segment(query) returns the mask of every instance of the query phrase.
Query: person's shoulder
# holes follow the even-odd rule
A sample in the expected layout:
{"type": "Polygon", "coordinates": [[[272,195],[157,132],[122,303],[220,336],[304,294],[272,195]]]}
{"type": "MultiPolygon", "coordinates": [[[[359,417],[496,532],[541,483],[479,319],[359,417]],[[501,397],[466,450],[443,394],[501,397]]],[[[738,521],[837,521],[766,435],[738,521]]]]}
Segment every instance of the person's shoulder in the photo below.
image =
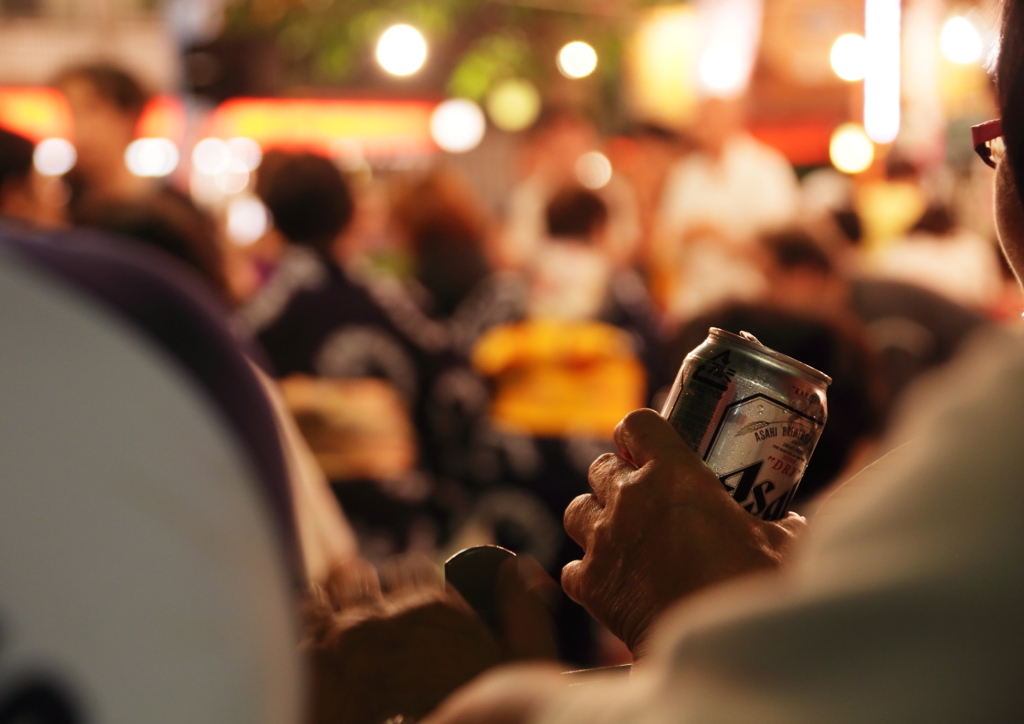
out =
{"type": "Polygon", "coordinates": [[[364,267],[350,266],[345,271],[352,284],[358,287],[386,325],[404,342],[428,354],[442,354],[450,348],[450,337],[446,327],[426,314],[403,283],[392,274],[373,274],[364,267]]]}

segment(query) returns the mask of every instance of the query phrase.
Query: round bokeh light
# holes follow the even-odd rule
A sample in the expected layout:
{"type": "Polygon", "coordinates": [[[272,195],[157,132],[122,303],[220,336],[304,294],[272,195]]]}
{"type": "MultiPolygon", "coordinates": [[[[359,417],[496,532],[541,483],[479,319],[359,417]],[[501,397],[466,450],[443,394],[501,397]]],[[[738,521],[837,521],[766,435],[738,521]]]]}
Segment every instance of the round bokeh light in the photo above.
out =
{"type": "Polygon", "coordinates": [[[844,80],[853,82],[863,80],[866,74],[867,56],[867,45],[864,37],[854,33],[849,33],[840,36],[833,44],[830,55],[831,67],[838,77],[844,80]]]}
{"type": "Polygon", "coordinates": [[[141,177],[161,177],[169,175],[177,167],[179,160],[179,153],[175,144],[167,138],[140,138],[130,143],[125,152],[125,163],[131,173],[141,177]]]}
{"type": "Polygon", "coordinates": [[[940,39],[940,45],[944,55],[953,62],[959,64],[969,64],[977,62],[981,58],[983,51],[983,43],[980,35],[970,21],[963,17],[956,16],[951,18],[944,24],[940,39]]]}
{"type": "Polygon", "coordinates": [[[77,161],[77,153],[73,145],[64,138],[49,138],[41,141],[37,144],[33,153],[33,164],[38,173],[45,176],[60,176],[71,170],[77,161]]]}
{"type": "Polygon", "coordinates": [[[843,173],[852,174],[861,173],[869,168],[873,162],[875,153],[874,145],[862,126],[856,123],[847,123],[841,125],[833,132],[830,143],[830,158],[834,166],[843,173]]]}
{"type": "Polygon", "coordinates": [[[441,149],[451,153],[462,153],[473,149],[482,141],[486,128],[486,121],[482,110],[474,102],[464,99],[449,99],[438,105],[431,114],[430,129],[432,138],[441,149]]]}
{"type": "Polygon", "coordinates": [[[191,157],[193,166],[196,171],[205,175],[214,176],[224,172],[228,169],[231,153],[226,143],[219,138],[207,138],[200,141],[194,146],[191,157]]]}
{"type": "Polygon", "coordinates": [[[520,131],[532,125],[539,115],[541,104],[540,94],[531,82],[520,79],[512,79],[500,82],[489,93],[486,100],[486,107],[488,115],[496,127],[504,131],[511,132],[520,131]]]}
{"type": "Polygon", "coordinates": [[[578,159],[575,165],[575,171],[577,179],[584,187],[593,190],[601,189],[608,184],[612,178],[613,170],[610,160],[603,154],[597,151],[593,151],[584,154],[578,159]]]}
{"type": "Polygon", "coordinates": [[[560,72],[568,78],[582,78],[590,75],[596,68],[598,61],[598,56],[593,47],[582,41],[573,41],[562,47],[557,56],[557,65],[560,72]]]}
{"type": "Polygon", "coordinates": [[[393,26],[387,29],[379,39],[376,49],[376,57],[381,66],[389,73],[399,76],[405,76],[413,74],[423,66],[427,55],[427,44],[422,34],[414,27],[402,24],[393,26]]]}
{"type": "Polygon", "coordinates": [[[700,58],[698,70],[700,78],[706,89],[710,91],[712,95],[725,96],[736,94],[742,91],[745,79],[745,69],[739,54],[732,48],[726,45],[716,45],[707,49],[700,58]]]}
{"type": "Polygon", "coordinates": [[[236,245],[247,246],[255,242],[265,234],[270,224],[269,212],[259,199],[250,196],[243,196],[233,200],[229,205],[227,211],[227,234],[236,245]]]}

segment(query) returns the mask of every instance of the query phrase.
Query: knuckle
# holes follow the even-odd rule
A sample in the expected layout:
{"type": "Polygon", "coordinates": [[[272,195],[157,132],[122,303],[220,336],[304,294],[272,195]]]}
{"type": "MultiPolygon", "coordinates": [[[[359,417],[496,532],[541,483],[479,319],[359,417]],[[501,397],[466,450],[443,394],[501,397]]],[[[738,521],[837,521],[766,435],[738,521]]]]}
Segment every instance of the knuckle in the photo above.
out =
{"type": "Polygon", "coordinates": [[[592,503],[593,496],[590,494],[584,494],[578,496],[571,501],[567,507],[563,517],[565,523],[568,525],[570,521],[574,522],[584,516],[584,512],[592,503]]]}
{"type": "Polygon", "coordinates": [[[577,497],[568,505],[563,516],[563,525],[567,533],[580,545],[585,548],[591,532],[595,525],[594,509],[598,507],[592,495],[586,494],[577,497]]]}
{"type": "Polygon", "coordinates": [[[588,479],[604,474],[609,467],[618,457],[615,453],[607,452],[601,455],[593,461],[588,471],[588,479]]]}
{"type": "Polygon", "coordinates": [[[657,413],[650,409],[643,408],[641,409],[633,410],[624,417],[620,424],[628,431],[633,431],[642,426],[650,420],[651,416],[660,417],[657,413]]]}
{"type": "Polygon", "coordinates": [[[562,569],[561,576],[561,584],[564,592],[572,599],[578,602],[580,596],[582,565],[582,561],[578,560],[574,560],[565,565],[562,569]]]}

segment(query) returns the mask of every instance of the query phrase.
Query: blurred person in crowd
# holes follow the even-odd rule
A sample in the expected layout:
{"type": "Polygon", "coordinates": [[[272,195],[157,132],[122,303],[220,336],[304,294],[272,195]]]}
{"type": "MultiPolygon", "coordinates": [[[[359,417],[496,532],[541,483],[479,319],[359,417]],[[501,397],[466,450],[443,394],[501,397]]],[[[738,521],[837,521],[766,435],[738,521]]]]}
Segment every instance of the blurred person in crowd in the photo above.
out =
{"type": "Polygon", "coordinates": [[[667,179],[672,168],[681,158],[694,151],[696,144],[689,136],[653,123],[639,123],[630,127],[622,134],[611,139],[607,145],[608,156],[615,171],[628,181],[636,200],[639,224],[641,232],[640,266],[650,274],[651,268],[656,262],[651,245],[667,179]]]}
{"type": "Polygon", "coordinates": [[[379,558],[408,548],[432,550],[442,536],[447,514],[436,503],[436,479],[450,444],[436,422],[444,414],[437,387],[459,363],[450,348],[446,329],[424,315],[399,286],[357,277],[336,260],[335,247],[353,216],[353,199],[347,182],[330,159],[310,152],[286,156],[267,167],[256,189],[272,215],[275,231],[285,239],[286,249],[268,281],[240,312],[240,321],[255,334],[270,358],[274,374],[284,382],[285,394],[359,533],[368,556],[379,558]]]}
{"type": "MultiPolygon", "coordinates": [[[[192,277],[149,250],[78,231],[45,233],[0,228],[1,355],[0,516],[0,718],[13,720],[130,722],[147,710],[191,722],[295,722],[303,717],[302,670],[296,646],[295,595],[305,578],[303,558],[319,559],[324,550],[300,547],[317,539],[298,507],[323,521],[323,504],[299,505],[306,484],[292,477],[273,406],[216,300],[192,277]]],[[[339,513],[335,533],[346,536],[339,513]]],[[[330,567],[346,560],[327,556],[330,567]]]]}
{"type": "Polygon", "coordinates": [[[0,357],[0,490],[4,503],[0,508],[0,720],[123,723],[137,721],[140,711],[159,711],[182,721],[376,724],[397,713],[422,715],[451,690],[500,660],[551,658],[550,632],[535,588],[545,585],[519,560],[499,570],[494,593],[498,622],[490,630],[427,562],[392,561],[378,574],[359,557],[350,531],[273,387],[250,360],[256,353],[237,337],[221,303],[193,276],[144,247],[82,231],[40,234],[27,228],[0,227],[0,332],[6,353],[0,357]],[[300,601],[306,606],[302,632],[297,627],[300,601]]]}
{"type": "Polygon", "coordinates": [[[32,182],[34,146],[30,140],[0,127],[0,218],[30,224],[34,222],[38,215],[39,200],[32,182]]]}
{"type": "Polygon", "coordinates": [[[994,244],[957,225],[954,211],[950,206],[939,203],[931,203],[905,237],[879,248],[873,256],[872,270],[880,276],[918,285],[945,296],[964,306],[979,310],[987,310],[994,304],[1002,288],[997,249],[994,244]]]}
{"type": "Polygon", "coordinates": [[[522,274],[503,275],[489,288],[469,299],[455,320],[459,326],[458,337],[472,340],[471,347],[478,345],[482,336],[492,327],[527,321],[579,323],[597,322],[623,330],[628,333],[628,345],[643,365],[648,399],[669,376],[664,366],[662,338],[656,310],[639,275],[633,270],[615,264],[609,208],[599,194],[571,183],[555,193],[545,209],[545,235],[522,274]]]}
{"type": "Polygon", "coordinates": [[[227,279],[222,257],[218,252],[217,230],[211,219],[176,194],[160,194],[139,200],[98,204],[83,212],[78,221],[80,226],[98,229],[117,234],[152,247],[175,258],[203,277],[209,286],[229,302],[234,297],[227,279]]]}
{"type": "Polygon", "coordinates": [[[898,281],[875,278],[865,274],[852,274],[808,232],[793,228],[763,236],[764,267],[771,291],[770,298],[774,304],[791,311],[833,319],[852,317],[862,329],[869,347],[878,359],[887,398],[894,401],[912,381],[922,374],[953,359],[965,341],[988,324],[986,317],[928,289],[898,281]]]}
{"type": "Polygon", "coordinates": [[[66,191],[60,179],[43,177],[33,166],[34,144],[27,138],[6,129],[0,128],[0,218],[16,223],[48,227],[55,227],[64,224],[64,209],[66,191]]]}
{"type": "MultiPolygon", "coordinates": [[[[833,493],[804,533],[798,516],[767,524],[752,517],[732,502],[717,478],[654,411],[636,411],[616,431],[617,453],[596,460],[590,474],[593,494],[579,497],[566,512],[566,527],[586,553],[563,570],[562,587],[627,643],[643,665],[630,680],[568,690],[557,673],[533,667],[491,675],[449,699],[429,724],[617,722],[908,722],[1017,721],[1024,711],[1015,686],[1024,673],[1024,625],[1018,613],[1024,594],[1024,541],[1019,520],[1024,470],[1024,342],[1018,333],[991,335],[915,392],[889,442],[903,444],[833,493]]],[[[976,150],[995,168],[996,216],[1001,245],[1020,279],[1024,274],[1024,1],[1005,1],[997,81],[1001,119],[976,127],[976,150]]]]}
{"type": "Polygon", "coordinates": [[[136,137],[138,124],[150,95],[134,76],[118,67],[97,63],[68,68],[59,75],[55,84],[67,100],[73,120],[73,142],[77,155],[75,166],[67,177],[72,194],[69,212],[73,221],[77,220],[81,213],[98,203],[140,200],[154,193],[157,182],[153,179],[134,176],[125,163],[125,150],[136,137]]]}
{"type": "Polygon", "coordinates": [[[76,166],[64,177],[71,191],[68,212],[73,224],[113,231],[152,245],[192,266],[226,298],[235,296],[229,284],[224,254],[219,242],[214,223],[193,204],[190,198],[159,180],[134,176],[125,163],[125,150],[136,137],[138,124],[150,95],[133,75],[117,67],[100,63],[70,67],[58,76],[56,85],[66,98],[72,114],[74,143],[77,154],[76,166]]]}
{"type": "Polygon", "coordinates": [[[906,156],[898,152],[892,152],[885,159],[885,178],[867,180],[855,188],[855,206],[862,221],[865,250],[872,252],[888,243],[906,236],[917,221],[928,209],[928,199],[923,187],[921,170],[906,156]]]}
{"type": "MultiPolygon", "coordinates": [[[[546,110],[530,130],[523,158],[523,180],[510,192],[502,233],[498,236],[497,257],[500,268],[522,269],[526,267],[545,235],[545,210],[555,193],[567,185],[596,182],[583,178],[594,171],[588,169],[585,155],[597,152],[601,144],[597,131],[592,122],[576,111],[554,107],[546,110]]],[[[617,265],[628,265],[632,263],[640,233],[635,196],[625,181],[613,171],[612,178],[597,182],[596,190],[608,208],[608,250],[617,265]]]]}
{"type": "Polygon", "coordinates": [[[426,312],[433,318],[449,320],[478,285],[491,274],[489,242],[490,222],[467,180],[450,169],[438,168],[400,188],[393,205],[392,216],[411,253],[412,263],[412,278],[417,286],[413,297],[419,297],[426,312]]]}
{"type": "MultiPolygon", "coordinates": [[[[655,390],[667,383],[662,341],[654,307],[637,272],[615,265],[609,239],[609,210],[600,196],[574,183],[557,191],[545,209],[545,235],[523,271],[494,274],[476,287],[451,320],[455,338],[469,350],[475,370],[491,382],[489,422],[480,428],[484,439],[471,448],[478,459],[491,461],[479,471],[490,472],[474,514],[498,533],[498,543],[532,554],[553,573],[576,554],[575,544],[561,533],[557,521],[568,502],[586,487],[586,471],[595,456],[608,449],[612,429],[622,414],[648,401],[655,390]]],[[[557,611],[562,658],[580,665],[593,664],[595,655],[591,624],[576,605],[564,600],[557,611]]]]}
{"type": "Polygon", "coordinates": [[[703,103],[692,132],[700,145],[699,151],[681,158],[668,174],[655,233],[656,267],[668,280],[654,280],[656,288],[669,290],[660,301],[671,317],[680,320],[731,298],[751,300],[764,292],[765,281],[752,260],[757,234],[793,220],[799,204],[797,178],[790,164],[782,154],[751,137],[744,129],[744,100],[712,98],[703,103]]]}

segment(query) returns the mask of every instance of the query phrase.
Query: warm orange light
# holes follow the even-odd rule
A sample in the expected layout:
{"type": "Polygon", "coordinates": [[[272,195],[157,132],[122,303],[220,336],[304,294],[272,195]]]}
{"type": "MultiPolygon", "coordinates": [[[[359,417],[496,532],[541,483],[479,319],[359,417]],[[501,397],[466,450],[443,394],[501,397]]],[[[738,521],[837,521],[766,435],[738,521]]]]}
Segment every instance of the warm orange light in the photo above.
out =
{"type": "Polygon", "coordinates": [[[380,101],[301,99],[232,99],[215,109],[204,135],[221,138],[244,137],[254,139],[264,148],[275,147],[312,150],[328,154],[334,154],[342,143],[349,147],[356,145],[366,156],[432,152],[437,149],[430,136],[430,116],[436,104],[422,101],[380,101]]]}
{"type": "Polygon", "coordinates": [[[36,142],[48,138],[69,138],[71,131],[71,116],[66,102],[62,94],[55,89],[42,87],[0,87],[0,126],[25,136],[36,142]]]}
{"type": "MultiPolygon", "coordinates": [[[[0,87],[0,125],[23,135],[36,142],[46,138],[71,138],[73,126],[70,110],[64,97],[57,89],[46,87],[0,87]]],[[[185,126],[185,112],[180,100],[172,96],[157,96],[150,101],[140,118],[138,136],[143,137],[165,137],[179,142],[183,137],[185,126]]]]}
{"type": "Polygon", "coordinates": [[[184,108],[180,100],[173,96],[158,96],[151,99],[143,111],[137,127],[137,136],[141,138],[166,138],[180,143],[184,138],[186,122],[186,116],[184,108]]]}

